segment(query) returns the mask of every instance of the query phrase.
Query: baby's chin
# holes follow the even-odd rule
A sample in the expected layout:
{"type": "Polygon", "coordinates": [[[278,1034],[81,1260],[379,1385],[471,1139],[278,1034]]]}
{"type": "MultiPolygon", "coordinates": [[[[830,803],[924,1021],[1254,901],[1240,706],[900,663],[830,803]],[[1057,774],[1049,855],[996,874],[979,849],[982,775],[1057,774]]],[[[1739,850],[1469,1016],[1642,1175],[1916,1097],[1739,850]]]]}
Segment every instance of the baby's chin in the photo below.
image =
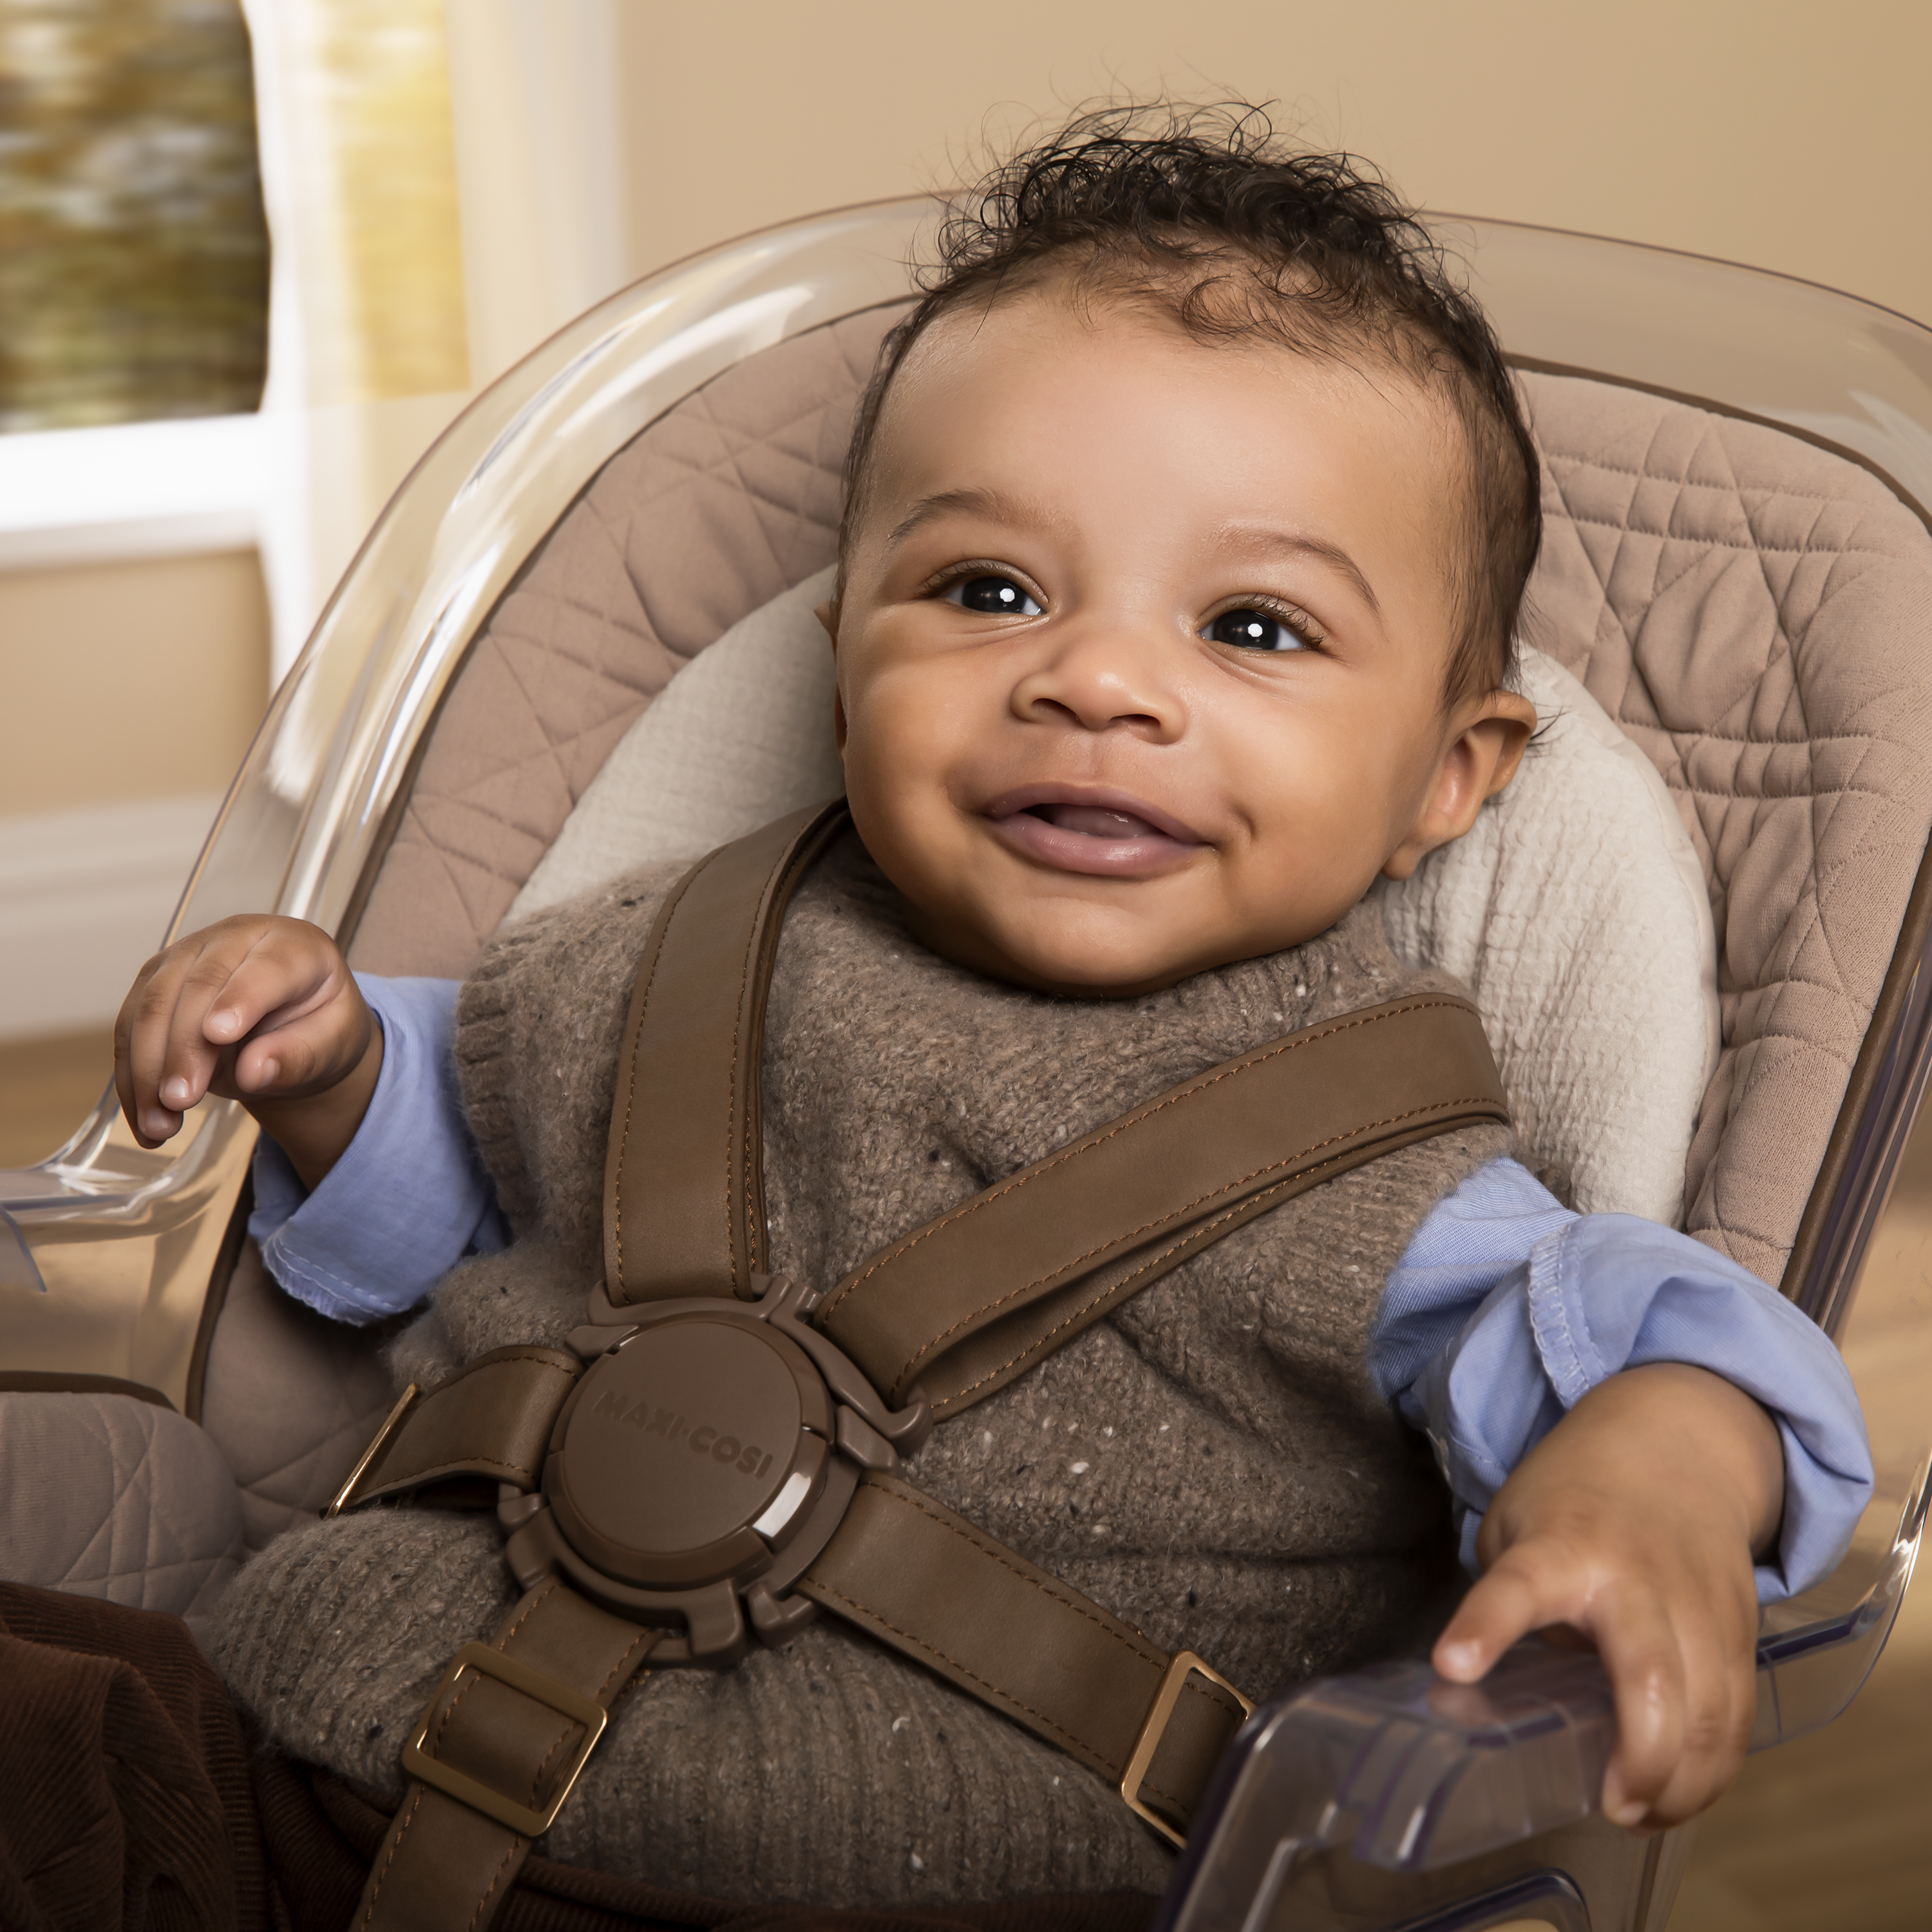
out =
{"type": "Polygon", "coordinates": [[[929,916],[907,901],[907,925],[913,936],[930,950],[968,968],[1032,991],[1080,998],[1123,999],[1161,990],[1210,968],[1280,949],[1279,944],[1249,943],[1232,935],[1204,946],[1198,934],[1120,928],[1114,922],[996,922],[989,926],[941,910],[929,916]]]}

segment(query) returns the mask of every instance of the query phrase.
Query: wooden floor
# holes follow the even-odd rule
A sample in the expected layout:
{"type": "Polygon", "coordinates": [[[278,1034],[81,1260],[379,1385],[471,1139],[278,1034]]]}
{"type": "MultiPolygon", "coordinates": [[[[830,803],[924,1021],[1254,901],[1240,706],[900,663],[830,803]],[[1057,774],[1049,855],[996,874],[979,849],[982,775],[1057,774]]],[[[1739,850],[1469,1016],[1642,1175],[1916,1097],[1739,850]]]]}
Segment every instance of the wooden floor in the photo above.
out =
{"type": "Polygon", "coordinates": [[[1749,1761],[1737,1785],[1701,1822],[1689,1871],[1671,1921],[1672,1932],[1924,1932],[1932,1925],[1932,1586],[1922,1580],[1908,1594],[1899,1622],[1870,1679],[1850,1712],[1826,1730],[1749,1761]]]}
{"type": "MultiPolygon", "coordinates": [[[[1927,1932],[1932,1924],[1932,1582],[1922,1582],[1908,1597],[1898,1627],[1864,1691],[1848,1714],[1822,1732],[1750,1761],[1734,1790],[1702,1822],[1691,1866],[1672,1922],[1672,1932],[1927,1932]]],[[[1932,1343],[1932,1150],[1901,1179],[1900,1196],[1920,1205],[1876,1280],[1868,1280],[1847,1349],[1862,1388],[1906,1378],[1918,1390],[1932,1388],[1924,1370],[1932,1343]]],[[[0,1168],[41,1157],[66,1138],[101,1091],[112,1070],[105,1032],[0,1048],[0,1168]]]]}
{"type": "Polygon", "coordinates": [[[105,1028],[83,1033],[0,1045],[0,1169],[23,1166],[46,1156],[68,1138],[100,1096],[112,1076],[112,1046],[110,1030],[105,1028]]]}

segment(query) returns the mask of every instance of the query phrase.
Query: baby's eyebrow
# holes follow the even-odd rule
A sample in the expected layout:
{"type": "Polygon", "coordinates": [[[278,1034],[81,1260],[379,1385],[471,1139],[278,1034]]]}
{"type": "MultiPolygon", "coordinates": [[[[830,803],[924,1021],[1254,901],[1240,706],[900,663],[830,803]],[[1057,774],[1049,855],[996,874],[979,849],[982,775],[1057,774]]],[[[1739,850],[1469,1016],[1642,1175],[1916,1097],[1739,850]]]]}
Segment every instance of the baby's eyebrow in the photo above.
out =
{"type": "Polygon", "coordinates": [[[987,488],[962,488],[938,493],[920,500],[886,535],[886,548],[894,548],[927,524],[948,514],[963,512],[982,515],[994,520],[1015,524],[1039,524],[1053,520],[1044,512],[987,488]]]}
{"type": "Polygon", "coordinates": [[[1226,526],[1220,534],[1221,548],[1226,551],[1258,554],[1286,551],[1328,562],[1347,578],[1376,615],[1381,616],[1378,600],[1366,576],[1346,550],[1324,540],[1270,527],[1238,524],[1226,526]]]}

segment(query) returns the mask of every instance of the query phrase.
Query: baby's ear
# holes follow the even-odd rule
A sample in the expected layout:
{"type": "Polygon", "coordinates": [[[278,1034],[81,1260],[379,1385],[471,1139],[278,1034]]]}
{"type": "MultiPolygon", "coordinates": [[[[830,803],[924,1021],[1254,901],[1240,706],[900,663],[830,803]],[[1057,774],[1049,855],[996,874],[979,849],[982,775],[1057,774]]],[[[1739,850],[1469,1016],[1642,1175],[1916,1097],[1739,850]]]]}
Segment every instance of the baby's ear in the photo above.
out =
{"type": "Polygon", "coordinates": [[[833,597],[816,606],[814,614],[836,651],[838,641],[838,632],[841,607],[838,599],[833,597]]]}
{"type": "Polygon", "coordinates": [[[1533,704],[1521,695],[1498,689],[1473,706],[1442,751],[1432,785],[1414,826],[1382,868],[1384,876],[1398,880],[1408,878],[1426,854],[1469,831],[1484,802],[1510,783],[1538,719],[1533,704]]]}

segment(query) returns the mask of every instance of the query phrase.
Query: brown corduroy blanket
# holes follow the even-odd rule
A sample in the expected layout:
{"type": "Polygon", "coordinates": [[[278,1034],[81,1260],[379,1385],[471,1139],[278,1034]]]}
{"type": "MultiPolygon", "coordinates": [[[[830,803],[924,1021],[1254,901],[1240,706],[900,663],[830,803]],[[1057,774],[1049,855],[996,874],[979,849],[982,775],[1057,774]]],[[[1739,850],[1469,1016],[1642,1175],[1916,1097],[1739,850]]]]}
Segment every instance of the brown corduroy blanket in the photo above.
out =
{"type": "Polygon", "coordinates": [[[268,1924],[267,1882],[245,1741],[222,1684],[178,1618],[18,1585],[0,1584],[0,1923],[10,1932],[220,1932],[268,1924]]]}

